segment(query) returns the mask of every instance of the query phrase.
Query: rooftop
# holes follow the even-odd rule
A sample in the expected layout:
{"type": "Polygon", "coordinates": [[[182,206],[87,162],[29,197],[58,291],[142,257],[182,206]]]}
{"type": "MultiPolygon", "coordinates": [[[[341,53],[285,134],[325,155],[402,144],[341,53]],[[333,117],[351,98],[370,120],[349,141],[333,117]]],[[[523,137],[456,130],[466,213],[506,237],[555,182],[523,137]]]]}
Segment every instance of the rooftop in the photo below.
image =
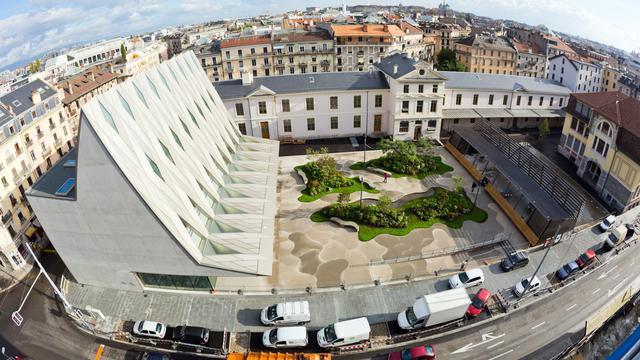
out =
{"type": "Polygon", "coordinates": [[[540,48],[536,43],[532,42],[522,42],[515,40],[517,39],[512,39],[511,41],[513,45],[516,49],[518,53],[524,53],[540,55],[544,55],[543,51],[540,48]]]}
{"type": "Polygon", "coordinates": [[[30,109],[35,105],[32,100],[32,92],[36,91],[40,93],[41,100],[43,101],[57,94],[57,90],[42,80],[41,79],[37,79],[1,97],[0,98],[0,103],[11,108],[13,113],[17,116],[30,109]]]}
{"type": "Polygon", "coordinates": [[[487,74],[463,72],[440,71],[439,73],[447,78],[446,83],[446,88],[461,89],[476,89],[487,90],[510,91],[522,91],[544,93],[548,94],[569,95],[571,91],[559,83],[551,80],[529,77],[510,75],[487,74]]]}
{"type": "Polygon", "coordinates": [[[457,43],[466,46],[476,46],[485,49],[490,49],[511,51],[515,50],[511,44],[505,38],[481,35],[476,34],[460,39],[457,43]]]}
{"type": "Polygon", "coordinates": [[[35,195],[44,197],[66,199],[76,199],[76,192],[75,185],[65,196],[63,192],[59,192],[59,190],[66,181],[71,178],[76,179],[77,169],[77,148],[73,148],[43,175],[33,185],[29,191],[29,195],[35,195]]]}
{"type": "Polygon", "coordinates": [[[403,20],[399,22],[399,28],[406,34],[413,34],[411,35],[419,34],[423,34],[424,32],[418,27],[413,25],[408,22],[403,20]]]}
{"type": "Polygon", "coordinates": [[[363,25],[330,25],[335,36],[380,36],[384,37],[395,36],[402,36],[404,33],[398,26],[394,25],[368,24],[363,25]]]}
{"type": "Polygon", "coordinates": [[[247,85],[242,85],[242,80],[240,79],[217,82],[213,84],[222,99],[229,99],[246,97],[261,89],[266,91],[270,91],[276,94],[307,92],[345,90],[354,90],[387,89],[388,85],[383,74],[379,72],[336,72],[332,73],[328,72],[322,73],[286,75],[263,77],[254,77],[252,83],[247,85]]]}
{"type": "Polygon", "coordinates": [[[220,44],[220,48],[228,48],[240,46],[244,46],[265,44],[269,44],[271,40],[269,35],[260,35],[256,36],[250,36],[234,38],[230,38],[222,40],[220,44]]]}
{"type": "Polygon", "coordinates": [[[290,32],[273,34],[272,38],[274,42],[294,42],[315,41],[319,41],[332,40],[331,36],[326,31],[322,31],[304,32],[296,31],[298,32],[290,32]]]}
{"type": "Polygon", "coordinates": [[[94,67],[68,80],[64,81],[63,85],[64,97],[63,102],[65,105],[70,103],[99,87],[118,78],[118,74],[107,71],[101,70],[96,67],[94,67]]]}

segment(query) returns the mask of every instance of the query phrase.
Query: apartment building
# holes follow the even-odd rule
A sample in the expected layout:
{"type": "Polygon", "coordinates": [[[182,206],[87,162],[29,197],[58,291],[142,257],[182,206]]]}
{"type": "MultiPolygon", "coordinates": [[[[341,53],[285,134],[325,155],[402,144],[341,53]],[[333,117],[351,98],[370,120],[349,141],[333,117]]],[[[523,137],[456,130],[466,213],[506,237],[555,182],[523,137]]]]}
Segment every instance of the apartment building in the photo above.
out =
{"type": "Polygon", "coordinates": [[[334,43],[329,33],[325,31],[315,31],[311,32],[301,31],[295,32],[291,32],[273,33],[271,39],[273,50],[273,57],[274,75],[298,74],[335,71],[335,66],[334,43]]]}
{"type": "Polygon", "coordinates": [[[630,74],[626,74],[628,75],[621,76],[618,80],[619,91],[628,96],[640,100],[640,76],[630,74]]]}
{"type": "Polygon", "coordinates": [[[69,124],[74,140],[77,136],[80,108],[98,94],[102,94],[113,86],[118,83],[119,75],[96,67],[93,67],[78,75],[57,84],[58,88],[61,88],[63,95],[62,101],[67,119],[69,120],[69,124]]]}
{"type": "Polygon", "coordinates": [[[554,81],[528,77],[460,72],[439,72],[432,70],[428,63],[395,53],[375,64],[372,72],[352,72],[307,74],[238,79],[214,84],[232,118],[242,133],[254,136],[282,140],[355,136],[362,136],[366,131],[369,136],[392,136],[399,139],[436,138],[447,136],[454,126],[471,125],[478,121],[483,120],[504,128],[535,128],[546,117],[552,126],[561,127],[570,90],[554,81]]]}
{"type": "Polygon", "coordinates": [[[108,62],[114,61],[121,57],[120,50],[122,44],[128,45],[127,39],[121,38],[117,38],[111,40],[105,41],[79,48],[72,49],[67,53],[49,59],[45,62],[42,77],[53,83],[66,76],[76,73],[77,69],[81,69],[108,62]]]}
{"type": "Polygon", "coordinates": [[[167,58],[168,49],[166,44],[161,42],[147,45],[146,47],[134,50],[128,53],[126,61],[117,61],[114,63],[111,71],[118,74],[123,77],[129,77],[156,68],[163,60],[167,58]]]}
{"type": "Polygon", "coordinates": [[[401,31],[404,32],[402,48],[402,52],[413,58],[422,59],[429,61],[433,61],[435,50],[435,42],[430,41],[434,38],[430,37],[425,41],[424,31],[418,27],[406,21],[402,20],[397,24],[401,31]]]}
{"type": "Polygon", "coordinates": [[[184,34],[178,32],[176,33],[170,34],[165,37],[165,40],[167,48],[167,55],[169,59],[178,54],[182,52],[182,43],[184,34]]]}
{"type": "Polygon", "coordinates": [[[255,77],[260,76],[269,76],[273,74],[272,47],[270,35],[258,35],[233,38],[228,38],[221,41],[220,46],[222,55],[224,79],[240,79],[243,72],[248,71],[255,77]]]}
{"type": "Polygon", "coordinates": [[[548,66],[547,79],[557,81],[569,88],[573,93],[582,92],[602,92],[603,67],[600,63],[591,58],[569,55],[564,53],[550,58],[548,62],[548,66]]]}
{"type": "Polygon", "coordinates": [[[619,90],[618,82],[622,75],[622,72],[618,69],[606,64],[603,71],[602,82],[602,91],[606,92],[617,91],[619,90]]]}
{"type": "Polygon", "coordinates": [[[71,129],[63,108],[62,95],[54,86],[38,79],[0,97],[0,173],[0,214],[2,222],[0,229],[0,265],[2,273],[16,276],[22,272],[26,264],[25,259],[29,257],[26,247],[42,233],[30,205],[25,198],[25,193],[40,176],[49,170],[53,164],[73,146],[71,129]]]}
{"type": "Polygon", "coordinates": [[[516,50],[517,52],[516,70],[515,75],[528,77],[543,78],[545,77],[546,63],[546,56],[535,42],[523,42],[513,39],[511,42],[516,50]]]}
{"type": "Polygon", "coordinates": [[[478,73],[513,75],[516,73],[517,51],[505,38],[475,34],[459,40],[455,45],[456,59],[466,65],[467,71],[478,73]]]}
{"type": "Polygon", "coordinates": [[[566,54],[570,56],[577,56],[578,54],[567,44],[557,36],[543,32],[537,29],[529,29],[514,27],[507,30],[508,37],[515,39],[520,42],[526,43],[528,42],[536,44],[545,56],[547,60],[546,69],[545,67],[544,76],[546,77],[549,71],[549,64],[548,60],[551,58],[561,54],[566,54]]]}
{"type": "Polygon", "coordinates": [[[603,200],[617,210],[625,211],[640,204],[640,123],[637,118],[640,111],[640,102],[619,92],[581,93],[571,94],[558,151],[578,166],[577,174],[583,178],[603,200]]]}
{"type": "Polygon", "coordinates": [[[337,72],[344,71],[367,71],[379,59],[388,55],[395,50],[402,50],[404,33],[395,25],[366,24],[362,25],[336,25],[332,24],[329,28],[334,39],[335,47],[335,64],[337,72]]]}
{"type": "Polygon", "coordinates": [[[272,274],[276,186],[278,163],[278,144],[272,141],[242,136],[233,125],[217,94],[193,53],[189,52],[175,56],[154,69],[133,77],[94,98],[82,108],[78,151],[73,151],[32,187],[27,196],[51,242],[76,281],[85,284],[115,289],[139,291],[156,288],[210,292],[215,288],[218,277],[242,277],[272,274]]]}
{"type": "Polygon", "coordinates": [[[219,41],[214,41],[209,43],[200,45],[196,45],[187,50],[193,51],[200,64],[211,81],[220,81],[224,79],[222,56],[219,41]]]}
{"type": "Polygon", "coordinates": [[[447,24],[435,23],[429,23],[427,28],[424,30],[429,34],[434,34],[438,36],[437,42],[435,44],[435,55],[439,54],[442,49],[446,49],[455,50],[455,44],[461,39],[468,36],[471,32],[471,28],[463,27],[454,23],[447,24]]]}

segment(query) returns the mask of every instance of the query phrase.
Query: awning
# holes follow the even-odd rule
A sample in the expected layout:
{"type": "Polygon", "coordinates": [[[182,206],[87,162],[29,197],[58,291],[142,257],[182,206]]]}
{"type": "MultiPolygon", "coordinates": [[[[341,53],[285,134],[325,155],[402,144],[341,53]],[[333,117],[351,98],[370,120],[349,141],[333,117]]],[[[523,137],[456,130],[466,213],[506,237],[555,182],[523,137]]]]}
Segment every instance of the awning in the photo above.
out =
{"type": "Polygon", "coordinates": [[[564,118],[566,114],[567,113],[563,110],[559,109],[537,109],[533,111],[536,112],[539,116],[540,117],[546,118],[555,117],[560,117],[564,118]]]}
{"type": "Polygon", "coordinates": [[[528,109],[519,109],[515,110],[512,109],[508,110],[512,115],[512,117],[523,118],[536,118],[540,116],[537,113],[532,110],[528,109]]]}
{"type": "Polygon", "coordinates": [[[475,111],[470,109],[446,109],[442,111],[443,115],[442,118],[444,119],[467,118],[478,118],[482,117],[475,111]]]}
{"type": "Polygon", "coordinates": [[[478,110],[474,110],[484,118],[511,118],[513,114],[509,113],[506,109],[476,109],[478,110]]]}
{"type": "Polygon", "coordinates": [[[37,230],[37,228],[33,226],[31,226],[25,230],[25,234],[27,237],[31,237],[37,230]]]}

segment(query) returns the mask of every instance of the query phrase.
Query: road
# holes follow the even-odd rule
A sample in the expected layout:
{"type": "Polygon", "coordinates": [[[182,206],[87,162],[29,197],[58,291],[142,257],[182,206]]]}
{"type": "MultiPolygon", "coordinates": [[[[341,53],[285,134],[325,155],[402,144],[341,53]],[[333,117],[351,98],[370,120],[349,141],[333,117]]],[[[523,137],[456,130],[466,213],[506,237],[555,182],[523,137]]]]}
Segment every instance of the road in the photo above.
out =
{"type": "Polygon", "coordinates": [[[618,295],[625,291],[633,283],[634,292],[640,287],[640,260],[636,260],[640,251],[640,244],[627,249],[601,267],[558,290],[549,296],[497,319],[445,336],[435,336],[421,342],[434,344],[443,358],[454,360],[473,359],[549,359],[584,336],[586,320],[618,295]]]}
{"type": "MultiPolygon", "coordinates": [[[[45,360],[96,359],[96,353],[103,342],[78,330],[72,323],[62,316],[60,303],[55,300],[53,291],[42,275],[26,302],[21,312],[24,318],[20,328],[11,321],[11,313],[17,309],[37,273],[33,271],[22,283],[9,291],[0,294],[0,346],[6,347],[6,354],[10,356],[18,355],[28,359],[45,360]]],[[[115,347],[105,346],[100,359],[107,360],[134,360],[140,352],[126,345],[115,347]]],[[[56,282],[64,266],[58,256],[54,254],[43,254],[41,261],[56,282]]],[[[192,356],[183,356],[175,359],[198,359],[192,356]]]]}

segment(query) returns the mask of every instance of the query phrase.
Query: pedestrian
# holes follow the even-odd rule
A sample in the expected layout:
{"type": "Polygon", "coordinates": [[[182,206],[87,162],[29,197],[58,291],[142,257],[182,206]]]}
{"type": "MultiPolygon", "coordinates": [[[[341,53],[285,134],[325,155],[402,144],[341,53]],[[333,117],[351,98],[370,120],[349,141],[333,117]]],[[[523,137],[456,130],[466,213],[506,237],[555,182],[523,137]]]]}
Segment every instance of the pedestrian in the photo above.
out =
{"type": "Polygon", "coordinates": [[[389,176],[389,174],[385,172],[383,176],[384,177],[384,181],[382,182],[387,183],[387,180],[389,176]]]}

